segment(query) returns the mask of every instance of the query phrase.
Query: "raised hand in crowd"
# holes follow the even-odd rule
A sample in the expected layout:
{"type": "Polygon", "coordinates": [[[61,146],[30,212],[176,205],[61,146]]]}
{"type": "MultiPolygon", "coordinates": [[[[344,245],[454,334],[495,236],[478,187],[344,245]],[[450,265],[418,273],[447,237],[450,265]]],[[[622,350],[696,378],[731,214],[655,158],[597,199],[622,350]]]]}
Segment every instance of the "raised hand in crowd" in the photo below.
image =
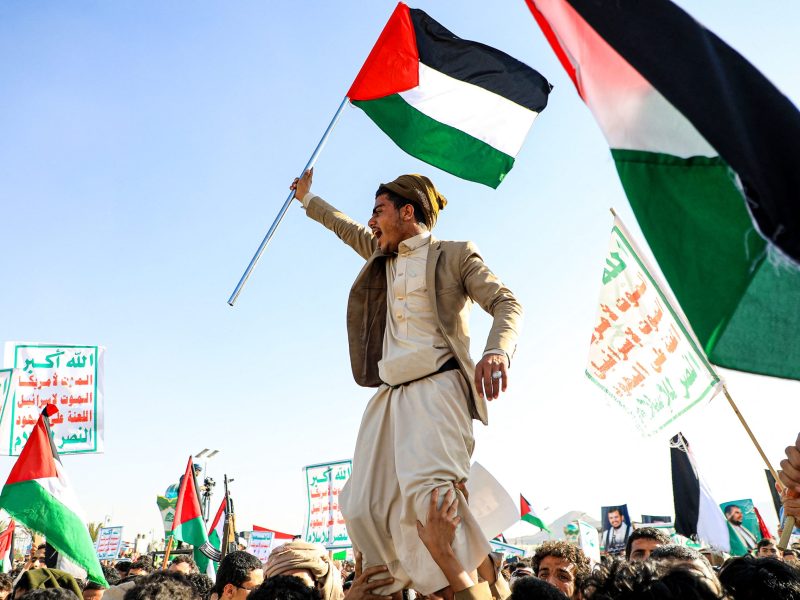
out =
{"type": "Polygon", "coordinates": [[[355,552],[355,576],[351,586],[347,594],[347,600],[388,600],[392,597],[388,595],[382,595],[375,593],[377,589],[392,583],[395,580],[390,576],[373,579],[375,577],[388,572],[388,568],[384,565],[373,566],[365,570],[363,568],[363,558],[360,552],[355,552]]]}
{"type": "Polygon", "coordinates": [[[784,492],[784,509],[786,516],[792,516],[796,518],[800,518],[800,434],[798,434],[795,444],[786,448],[786,459],[782,460],[780,464],[782,470],[779,475],[782,482],[788,489],[784,492]]]}

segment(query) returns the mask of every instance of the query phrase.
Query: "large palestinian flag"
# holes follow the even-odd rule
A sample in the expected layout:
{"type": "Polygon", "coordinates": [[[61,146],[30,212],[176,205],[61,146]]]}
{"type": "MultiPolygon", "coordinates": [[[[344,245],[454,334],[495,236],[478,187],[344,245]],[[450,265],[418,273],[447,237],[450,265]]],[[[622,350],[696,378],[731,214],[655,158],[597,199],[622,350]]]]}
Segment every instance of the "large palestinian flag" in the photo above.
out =
{"type": "Polygon", "coordinates": [[[780,377],[800,379],[800,206],[800,113],[784,95],[738,53],[668,0],[525,0],[563,66],[606,136],[623,186],[646,239],[711,362],[724,367],[780,377]]]}
{"type": "Polygon", "coordinates": [[[46,405],[10,473],[0,496],[0,506],[15,519],[30,529],[44,535],[48,543],[56,549],[60,555],[86,571],[89,579],[100,584],[107,585],[80,506],[68,480],[52,439],[48,418],[59,411],[54,405],[46,405]]]}
{"type": "Polygon", "coordinates": [[[535,118],[545,107],[552,86],[539,73],[505,53],[480,43],[460,39],[422,11],[399,3],[347,94],[351,102],[360,108],[402,149],[413,156],[459,177],[496,188],[510,170],[535,118]]]}

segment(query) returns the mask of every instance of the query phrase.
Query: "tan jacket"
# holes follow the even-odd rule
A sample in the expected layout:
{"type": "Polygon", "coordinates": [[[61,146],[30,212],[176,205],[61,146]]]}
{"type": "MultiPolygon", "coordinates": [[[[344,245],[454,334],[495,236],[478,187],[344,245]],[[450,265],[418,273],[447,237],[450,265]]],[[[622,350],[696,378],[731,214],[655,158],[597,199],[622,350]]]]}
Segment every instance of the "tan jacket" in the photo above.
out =
{"type": "MultiPolygon", "coordinates": [[[[475,366],[469,355],[469,313],[473,300],[494,318],[485,348],[504,350],[509,357],[513,356],[522,319],[522,308],[511,292],[485,265],[475,246],[470,242],[439,241],[432,237],[427,259],[426,284],[438,326],[472,391],[471,416],[488,424],[487,402],[478,396],[473,380],[475,366]]],[[[354,221],[318,197],[313,197],[307,206],[307,215],[332,231],[367,261],[352,286],[348,300],[347,323],[351,367],[356,383],[366,387],[379,387],[382,383],[378,374],[378,363],[381,358],[387,311],[387,285],[385,259],[370,229],[354,221]]]]}

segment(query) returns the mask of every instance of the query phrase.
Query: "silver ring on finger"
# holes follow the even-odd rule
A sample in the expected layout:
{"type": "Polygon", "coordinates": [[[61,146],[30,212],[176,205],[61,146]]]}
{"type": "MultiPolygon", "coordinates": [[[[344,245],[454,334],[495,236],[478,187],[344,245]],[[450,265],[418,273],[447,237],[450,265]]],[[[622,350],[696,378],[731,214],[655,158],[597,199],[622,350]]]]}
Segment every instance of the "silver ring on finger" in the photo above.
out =
{"type": "Polygon", "coordinates": [[[503,375],[502,371],[498,371],[500,370],[492,372],[491,377],[493,380],[501,379],[503,375]]]}

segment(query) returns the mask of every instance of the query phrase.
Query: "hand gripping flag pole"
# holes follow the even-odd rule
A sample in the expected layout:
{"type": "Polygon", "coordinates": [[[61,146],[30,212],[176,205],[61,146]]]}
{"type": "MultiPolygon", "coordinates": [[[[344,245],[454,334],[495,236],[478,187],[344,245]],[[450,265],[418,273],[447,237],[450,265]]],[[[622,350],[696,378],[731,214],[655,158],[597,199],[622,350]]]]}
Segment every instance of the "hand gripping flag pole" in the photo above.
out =
{"type": "MultiPolygon", "coordinates": [[[[282,221],[294,197],[294,191],[291,191],[247,267],[232,294],[228,300],[228,304],[233,307],[237,299],[255,266],[271,240],[278,227],[282,221]]],[[[342,101],[308,161],[298,177],[302,177],[305,172],[313,167],[326,143],[328,138],[338,121],[349,99],[345,96],[342,101]]]]}

